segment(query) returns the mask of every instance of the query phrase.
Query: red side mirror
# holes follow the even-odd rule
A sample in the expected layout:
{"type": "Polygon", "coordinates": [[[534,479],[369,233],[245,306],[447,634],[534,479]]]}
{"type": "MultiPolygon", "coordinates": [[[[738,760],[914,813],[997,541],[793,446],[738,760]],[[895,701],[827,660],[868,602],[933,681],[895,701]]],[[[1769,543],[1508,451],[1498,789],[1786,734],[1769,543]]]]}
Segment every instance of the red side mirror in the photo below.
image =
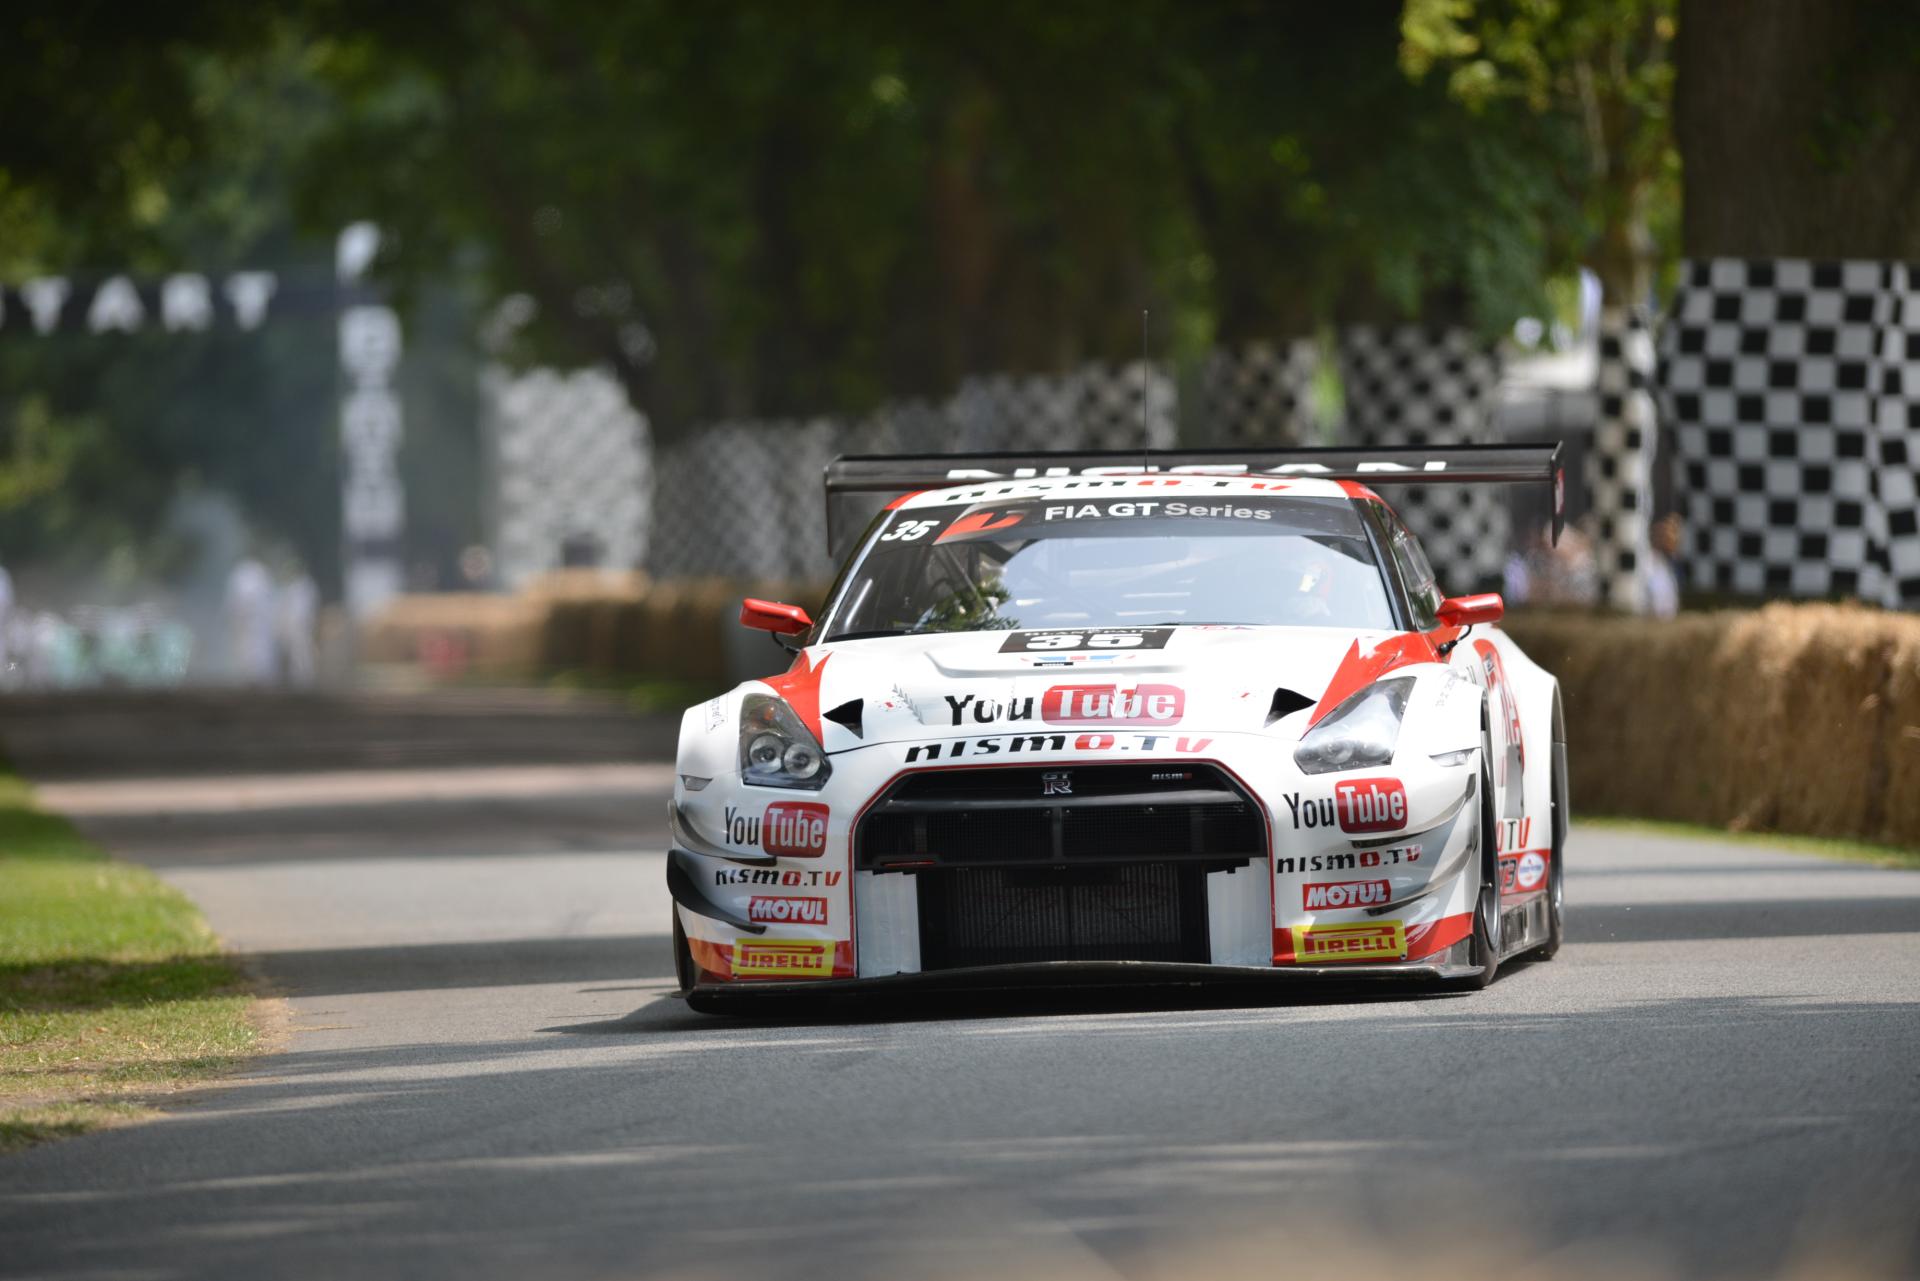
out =
{"type": "Polygon", "coordinates": [[[1504,603],[1502,597],[1495,592],[1443,599],[1437,611],[1437,617],[1442,624],[1453,626],[1467,626],[1475,624],[1498,622],[1504,615],[1504,603]]]}
{"type": "Polygon", "coordinates": [[[807,612],[799,606],[745,597],[738,620],[743,626],[780,635],[797,635],[811,630],[813,623],[807,612]]]}

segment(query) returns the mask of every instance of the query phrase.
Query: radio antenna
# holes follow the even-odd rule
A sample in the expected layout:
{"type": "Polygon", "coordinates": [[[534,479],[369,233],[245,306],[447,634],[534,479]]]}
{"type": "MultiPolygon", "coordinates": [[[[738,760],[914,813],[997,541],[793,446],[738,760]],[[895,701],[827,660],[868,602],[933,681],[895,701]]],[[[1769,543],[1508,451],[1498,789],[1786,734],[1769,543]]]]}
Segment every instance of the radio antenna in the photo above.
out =
{"type": "Polygon", "coordinates": [[[1142,449],[1141,472],[1147,471],[1147,458],[1151,439],[1148,426],[1148,417],[1149,331],[1149,308],[1142,307],[1142,356],[1138,394],[1138,410],[1142,449]]]}

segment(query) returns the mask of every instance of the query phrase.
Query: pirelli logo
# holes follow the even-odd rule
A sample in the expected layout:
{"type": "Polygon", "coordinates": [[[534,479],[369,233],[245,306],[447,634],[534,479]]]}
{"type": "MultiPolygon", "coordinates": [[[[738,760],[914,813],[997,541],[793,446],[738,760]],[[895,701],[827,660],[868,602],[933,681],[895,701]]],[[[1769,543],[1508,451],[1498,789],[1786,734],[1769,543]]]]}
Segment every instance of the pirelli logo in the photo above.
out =
{"type": "Polygon", "coordinates": [[[1396,920],[1371,923],[1297,926],[1289,927],[1291,955],[1278,958],[1298,964],[1317,964],[1326,962],[1400,960],[1407,950],[1404,924],[1396,920]]]}
{"type": "Polygon", "coordinates": [[[833,974],[835,944],[827,941],[761,939],[735,944],[733,951],[732,967],[735,977],[795,977],[828,978],[833,974]]]}

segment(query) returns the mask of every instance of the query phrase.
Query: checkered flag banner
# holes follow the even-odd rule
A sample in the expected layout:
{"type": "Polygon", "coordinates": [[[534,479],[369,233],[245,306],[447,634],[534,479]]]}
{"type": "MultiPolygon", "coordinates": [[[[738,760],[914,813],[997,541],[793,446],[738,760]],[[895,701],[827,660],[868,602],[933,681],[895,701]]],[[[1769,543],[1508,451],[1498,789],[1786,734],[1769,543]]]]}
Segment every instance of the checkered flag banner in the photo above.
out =
{"type": "MultiPolygon", "coordinates": [[[[1482,444],[1492,440],[1492,419],[1502,368],[1496,348],[1468,331],[1455,328],[1353,326],[1338,333],[1338,355],[1345,392],[1345,443],[1360,447],[1482,444]]],[[[1489,486],[1410,487],[1395,505],[1428,554],[1444,590],[1456,593],[1499,582],[1510,548],[1509,518],[1503,497],[1489,486]]]]}
{"type": "Polygon", "coordinates": [[[1586,481],[1595,527],[1595,554],[1602,601],[1618,610],[1643,613],[1647,607],[1647,570],[1652,554],[1650,542],[1651,482],[1658,427],[1653,397],[1654,345],[1649,319],[1638,307],[1606,307],[1599,316],[1596,384],[1598,416],[1586,461],[1586,481]]]}
{"type": "Polygon", "coordinates": [[[835,570],[828,552],[821,476],[829,459],[842,453],[912,453],[1167,448],[1177,440],[1174,381],[1160,370],[1136,364],[1119,369],[1094,364],[1059,376],[969,378],[944,404],[902,400],[855,423],[832,419],[730,422],[705,428],[661,457],[648,569],[658,578],[717,576],[822,581],[835,570]]]}
{"type": "Polygon", "coordinates": [[[1311,410],[1311,388],[1318,361],[1317,345],[1307,338],[1280,345],[1252,343],[1237,352],[1216,351],[1209,356],[1201,370],[1202,438],[1209,444],[1221,447],[1253,446],[1267,447],[1317,444],[1319,434],[1311,410]]]}
{"type": "Polygon", "coordinates": [[[646,420],[632,409],[620,384],[604,371],[591,369],[565,373],[543,368],[519,374],[496,365],[482,372],[482,410],[496,452],[496,541],[499,576],[507,587],[517,588],[536,575],[562,565],[566,547],[589,548],[598,564],[611,568],[633,568],[646,559],[652,481],[652,453],[646,420]]]}
{"type": "Polygon", "coordinates": [[[1743,595],[1854,596],[1905,609],[1920,605],[1920,523],[1913,462],[1920,425],[1920,304],[1915,269],[1899,262],[1709,259],[1691,261],[1660,340],[1659,387],[1663,412],[1674,431],[1688,583],[1692,588],[1743,595]]]}
{"type": "Polygon", "coordinates": [[[789,421],[741,420],[708,427],[661,454],[648,570],[660,578],[717,576],[747,578],[818,579],[832,571],[825,561],[825,525],[818,493],[823,468],[836,453],[841,426],[829,419],[789,421]]]}

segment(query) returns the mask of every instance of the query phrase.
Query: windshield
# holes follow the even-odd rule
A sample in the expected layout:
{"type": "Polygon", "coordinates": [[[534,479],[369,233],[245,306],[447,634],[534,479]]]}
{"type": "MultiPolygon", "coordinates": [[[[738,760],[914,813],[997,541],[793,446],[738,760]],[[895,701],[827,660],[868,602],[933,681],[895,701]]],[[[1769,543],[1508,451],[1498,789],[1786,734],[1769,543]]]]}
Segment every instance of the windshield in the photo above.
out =
{"type": "Polygon", "coordinates": [[[843,579],[820,622],[824,640],[955,631],[1147,626],[1189,624],[1314,625],[1387,630],[1395,628],[1383,576],[1358,514],[1345,498],[1235,497],[1196,501],[1126,498],[1048,498],[893,512],[843,579]]]}

